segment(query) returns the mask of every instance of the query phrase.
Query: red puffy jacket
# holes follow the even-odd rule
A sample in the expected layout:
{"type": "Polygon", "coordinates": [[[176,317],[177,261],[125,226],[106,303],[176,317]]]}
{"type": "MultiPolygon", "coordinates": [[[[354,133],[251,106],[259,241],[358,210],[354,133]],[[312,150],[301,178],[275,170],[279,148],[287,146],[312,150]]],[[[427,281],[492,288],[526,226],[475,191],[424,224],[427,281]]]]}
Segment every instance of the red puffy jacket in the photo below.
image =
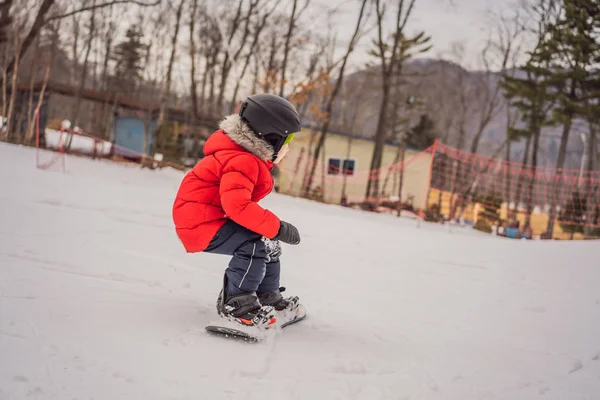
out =
{"type": "Polygon", "coordinates": [[[205,157],[185,176],[180,186],[174,203],[172,212],[177,234],[188,253],[204,251],[223,223],[230,219],[247,228],[268,238],[276,237],[280,227],[280,220],[271,212],[262,208],[257,202],[271,192],[274,183],[270,170],[274,167],[271,161],[272,151],[264,141],[257,139],[234,114],[228,117],[220,126],[228,128],[227,135],[222,128],[211,135],[204,146],[205,157]]]}

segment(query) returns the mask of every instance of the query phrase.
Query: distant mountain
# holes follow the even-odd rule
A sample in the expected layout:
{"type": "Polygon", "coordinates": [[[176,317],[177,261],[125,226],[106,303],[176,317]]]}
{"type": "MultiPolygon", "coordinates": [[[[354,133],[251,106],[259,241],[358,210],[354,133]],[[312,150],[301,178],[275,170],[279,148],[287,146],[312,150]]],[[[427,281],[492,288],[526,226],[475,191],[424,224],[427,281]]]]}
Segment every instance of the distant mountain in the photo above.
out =
{"type": "MultiPolygon", "coordinates": [[[[399,104],[400,115],[407,117],[409,127],[416,123],[421,113],[427,113],[436,123],[438,134],[442,141],[452,146],[459,147],[461,126],[464,126],[464,149],[469,150],[480,120],[486,93],[493,93],[497,88],[500,78],[499,73],[487,78],[484,71],[469,71],[454,63],[445,60],[433,59],[416,59],[406,63],[401,80],[401,92],[399,104]],[[411,94],[422,104],[410,108],[406,105],[405,100],[411,94]]],[[[381,88],[380,65],[355,72],[345,77],[343,88],[334,106],[332,117],[331,130],[341,131],[361,137],[372,138],[376,130],[381,102],[381,88]]],[[[484,131],[476,153],[491,156],[504,141],[506,134],[507,110],[502,97],[502,103],[484,131]]],[[[562,130],[561,126],[543,128],[538,157],[540,166],[555,167],[562,130]]],[[[584,148],[580,133],[587,133],[587,124],[583,121],[575,121],[568,143],[565,168],[579,169],[584,148]]],[[[512,144],[511,159],[516,162],[522,160],[525,145],[524,141],[512,144]]],[[[316,124],[307,117],[304,122],[316,124]]]]}

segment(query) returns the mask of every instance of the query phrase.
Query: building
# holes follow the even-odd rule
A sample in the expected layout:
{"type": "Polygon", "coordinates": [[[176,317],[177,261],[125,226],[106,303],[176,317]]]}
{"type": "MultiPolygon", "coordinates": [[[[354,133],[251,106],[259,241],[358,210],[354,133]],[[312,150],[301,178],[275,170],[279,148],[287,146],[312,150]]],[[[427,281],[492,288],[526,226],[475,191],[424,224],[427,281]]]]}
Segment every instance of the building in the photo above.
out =
{"type": "MultiPolygon", "coordinates": [[[[316,197],[326,202],[341,204],[344,192],[348,203],[363,202],[368,181],[370,164],[374,147],[374,140],[356,137],[340,132],[329,132],[326,137],[323,154],[317,165],[312,187],[316,197]]],[[[312,139],[315,147],[319,133],[309,129],[305,129],[296,134],[288,154],[279,165],[278,192],[297,196],[302,193],[304,179],[310,166],[308,152],[312,139]]],[[[412,205],[415,209],[420,208],[429,187],[428,175],[431,162],[431,154],[416,151],[408,148],[405,154],[405,164],[402,188],[402,201],[412,205]]],[[[386,144],[384,148],[382,167],[380,171],[380,191],[385,199],[397,201],[400,177],[399,168],[394,168],[400,165],[400,145],[386,144]]]]}
{"type": "MultiPolygon", "coordinates": [[[[18,134],[24,136],[27,131],[27,112],[31,114],[33,109],[29,106],[30,102],[35,106],[42,91],[44,96],[40,106],[40,132],[44,132],[46,127],[57,129],[62,121],[69,118],[71,114],[70,110],[74,101],[80,102],[80,128],[94,136],[105,139],[115,144],[115,154],[131,158],[139,158],[141,154],[164,153],[168,151],[179,155],[178,161],[187,160],[191,157],[197,160],[196,152],[190,155],[188,149],[183,147],[183,141],[200,141],[216,128],[219,119],[209,115],[192,115],[190,110],[170,106],[165,109],[164,122],[170,126],[171,142],[179,147],[175,149],[166,148],[164,137],[160,144],[156,130],[160,104],[152,103],[110,92],[103,92],[85,88],[79,92],[76,87],[62,82],[45,82],[18,85],[17,100],[14,115],[19,116],[16,120],[21,122],[18,134]]],[[[45,146],[42,134],[40,146],[45,146]]]]}

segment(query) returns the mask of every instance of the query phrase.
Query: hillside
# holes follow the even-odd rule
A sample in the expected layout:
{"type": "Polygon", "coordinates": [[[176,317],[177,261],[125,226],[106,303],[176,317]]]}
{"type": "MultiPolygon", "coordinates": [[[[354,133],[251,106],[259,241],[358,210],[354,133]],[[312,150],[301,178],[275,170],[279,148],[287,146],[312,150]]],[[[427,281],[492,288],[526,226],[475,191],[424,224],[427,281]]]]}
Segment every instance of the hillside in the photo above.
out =
{"type": "Polygon", "coordinates": [[[186,254],[173,229],[170,207],[183,174],[172,170],[153,171],[74,157],[66,159],[67,173],[34,169],[35,150],[0,143],[0,157],[7,167],[0,169],[0,386],[0,400],[43,399],[320,399],[535,400],[593,399],[600,391],[600,293],[599,245],[591,242],[515,241],[489,236],[467,229],[447,227],[332,206],[274,194],[262,205],[297,225],[303,237],[300,246],[285,246],[282,258],[282,283],[290,295],[299,295],[309,312],[306,320],[259,344],[251,345],[208,336],[203,327],[217,316],[214,307],[228,257],[204,254],[186,254]]]}

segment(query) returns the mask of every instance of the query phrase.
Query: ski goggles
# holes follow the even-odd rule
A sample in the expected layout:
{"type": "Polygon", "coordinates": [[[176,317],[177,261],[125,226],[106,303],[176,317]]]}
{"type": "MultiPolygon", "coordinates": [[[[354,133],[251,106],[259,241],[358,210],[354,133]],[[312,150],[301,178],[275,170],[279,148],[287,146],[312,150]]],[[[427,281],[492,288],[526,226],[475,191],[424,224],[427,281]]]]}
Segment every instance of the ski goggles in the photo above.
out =
{"type": "Polygon", "coordinates": [[[295,135],[296,134],[292,133],[287,136],[285,142],[284,140],[284,145],[291,143],[294,138],[295,135]]]}
{"type": "Polygon", "coordinates": [[[277,153],[284,145],[291,143],[294,137],[293,133],[284,137],[284,136],[277,134],[268,134],[262,137],[276,150],[277,153]]]}

